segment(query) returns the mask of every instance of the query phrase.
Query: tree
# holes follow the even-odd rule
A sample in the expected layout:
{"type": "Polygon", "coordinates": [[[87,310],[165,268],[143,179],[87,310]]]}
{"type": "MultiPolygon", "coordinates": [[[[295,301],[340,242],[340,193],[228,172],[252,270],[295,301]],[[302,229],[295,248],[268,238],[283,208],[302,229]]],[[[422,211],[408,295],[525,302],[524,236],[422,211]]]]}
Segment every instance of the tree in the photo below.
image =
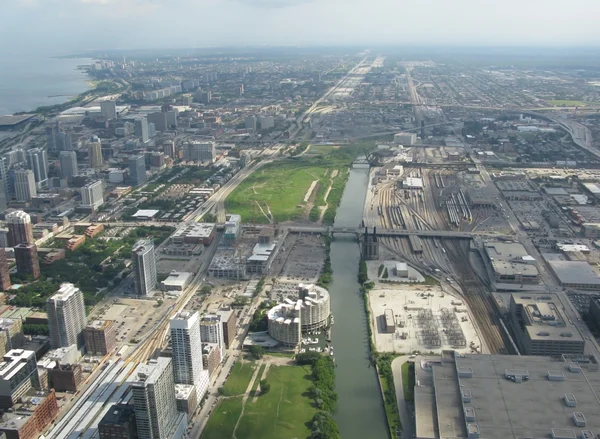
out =
{"type": "Polygon", "coordinates": [[[265,352],[264,348],[258,345],[254,345],[249,348],[249,351],[252,357],[253,358],[257,360],[262,358],[265,352]]]}
{"type": "Polygon", "coordinates": [[[266,381],[268,380],[264,379],[260,381],[261,396],[262,395],[267,394],[270,390],[270,384],[266,381]]]}
{"type": "Polygon", "coordinates": [[[209,285],[204,285],[200,290],[203,295],[207,295],[211,293],[212,291],[212,287],[209,285]]]}

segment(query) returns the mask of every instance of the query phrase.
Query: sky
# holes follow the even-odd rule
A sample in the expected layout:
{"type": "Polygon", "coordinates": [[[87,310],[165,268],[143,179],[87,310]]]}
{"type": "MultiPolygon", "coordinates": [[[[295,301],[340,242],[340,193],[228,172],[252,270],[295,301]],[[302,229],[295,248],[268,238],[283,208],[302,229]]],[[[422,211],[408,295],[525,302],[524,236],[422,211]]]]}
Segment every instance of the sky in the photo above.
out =
{"type": "Polygon", "coordinates": [[[69,54],[88,50],[186,48],[212,46],[285,45],[324,46],[347,45],[454,45],[537,46],[600,45],[600,0],[303,0],[0,0],[0,54],[37,50],[52,51],[56,54],[69,54]]]}

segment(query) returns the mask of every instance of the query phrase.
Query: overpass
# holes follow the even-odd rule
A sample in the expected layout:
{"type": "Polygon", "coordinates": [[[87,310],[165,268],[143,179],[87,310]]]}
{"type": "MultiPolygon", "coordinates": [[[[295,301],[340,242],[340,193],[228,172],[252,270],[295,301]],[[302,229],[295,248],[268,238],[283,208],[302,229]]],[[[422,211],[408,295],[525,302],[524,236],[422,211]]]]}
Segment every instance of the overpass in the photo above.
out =
{"type": "MultiPolygon", "coordinates": [[[[507,235],[479,232],[447,231],[449,230],[409,230],[387,229],[376,228],[376,237],[400,237],[417,236],[425,238],[452,239],[471,239],[476,237],[491,238],[507,240],[514,240],[513,236],[507,235]]],[[[360,238],[364,233],[365,228],[359,227],[341,227],[331,226],[327,227],[323,226],[293,226],[286,229],[291,233],[301,233],[326,234],[333,236],[343,234],[354,235],[360,238]]],[[[369,235],[374,233],[369,228],[369,235]]]]}

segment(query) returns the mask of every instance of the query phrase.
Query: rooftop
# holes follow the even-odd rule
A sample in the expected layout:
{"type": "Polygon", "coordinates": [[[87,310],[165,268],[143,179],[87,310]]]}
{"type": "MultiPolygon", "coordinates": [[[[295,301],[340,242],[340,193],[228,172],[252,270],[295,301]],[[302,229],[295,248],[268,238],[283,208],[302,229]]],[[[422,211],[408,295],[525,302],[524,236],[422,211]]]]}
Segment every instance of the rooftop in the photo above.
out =
{"type": "MultiPolygon", "coordinates": [[[[433,425],[429,424],[426,416],[417,416],[417,435],[425,438],[424,432],[437,432],[439,437],[467,437],[467,430],[478,429],[482,438],[491,439],[552,437],[552,433],[562,431],[569,437],[581,437],[583,430],[600,432],[600,400],[596,393],[600,385],[600,372],[584,367],[574,367],[572,362],[534,356],[488,355],[455,355],[453,361],[446,359],[442,365],[439,361],[431,363],[432,387],[416,387],[415,399],[418,403],[416,412],[433,410],[433,425]],[[421,397],[429,392],[433,394],[437,409],[432,404],[428,407],[421,397]],[[519,372],[524,379],[516,381],[510,378],[512,372],[519,372]],[[576,427],[574,419],[584,420],[585,426],[576,427]]],[[[415,365],[423,374],[424,361],[415,365]]]]}
{"type": "Polygon", "coordinates": [[[560,254],[543,254],[544,259],[549,263],[554,273],[559,279],[562,284],[585,284],[600,285],[600,278],[589,264],[583,261],[571,261],[565,260],[560,254]]]}
{"type": "Polygon", "coordinates": [[[132,422],[135,417],[135,410],[133,405],[127,404],[114,404],[106,413],[99,423],[99,425],[118,425],[122,424],[126,422],[132,422]]]}
{"type": "Polygon", "coordinates": [[[207,238],[211,235],[215,228],[215,223],[193,223],[191,224],[187,224],[177,230],[173,235],[174,238],[181,237],[190,237],[207,238]]]}
{"type": "Polygon", "coordinates": [[[88,328],[96,329],[101,330],[107,329],[115,321],[109,320],[93,320],[95,321],[88,322],[87,327],[88,328]]]}

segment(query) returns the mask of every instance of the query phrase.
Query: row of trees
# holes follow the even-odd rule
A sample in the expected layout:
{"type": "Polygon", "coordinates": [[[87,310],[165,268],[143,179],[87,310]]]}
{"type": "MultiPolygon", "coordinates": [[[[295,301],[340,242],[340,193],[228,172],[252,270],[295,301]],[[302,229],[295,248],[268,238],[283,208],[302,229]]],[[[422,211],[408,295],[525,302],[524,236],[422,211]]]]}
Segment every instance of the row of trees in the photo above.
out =
{"type": "Polygon", "coordinates": [[[324,267],[323,271],[318,279],[317,284],[322,287],[326,287],[330,282],[331,284],[333,271],[332,269],[330,257],[330,238],[325,236],[325,245],[326,255],[324,267]]]}
{"type": "Polygon", "coordinates": [[[363,284],[369,279],[368,277],[367,266],[366,262],[362,259],[359,264],[358,282],[362,285],[363,284]]]}
{"type": "Polygon", "coordinates": [[[311,395],[318,410],[313,417],[311,425],[311,439],[340,439],[341,437],[337,426],[332,416],[336,409],[338,396],[335,390],[335,366],[331,357],[317,354],[318,358],[313,361],[312,366],[312,377],[314,384],[310,390],[311,395]]]}

